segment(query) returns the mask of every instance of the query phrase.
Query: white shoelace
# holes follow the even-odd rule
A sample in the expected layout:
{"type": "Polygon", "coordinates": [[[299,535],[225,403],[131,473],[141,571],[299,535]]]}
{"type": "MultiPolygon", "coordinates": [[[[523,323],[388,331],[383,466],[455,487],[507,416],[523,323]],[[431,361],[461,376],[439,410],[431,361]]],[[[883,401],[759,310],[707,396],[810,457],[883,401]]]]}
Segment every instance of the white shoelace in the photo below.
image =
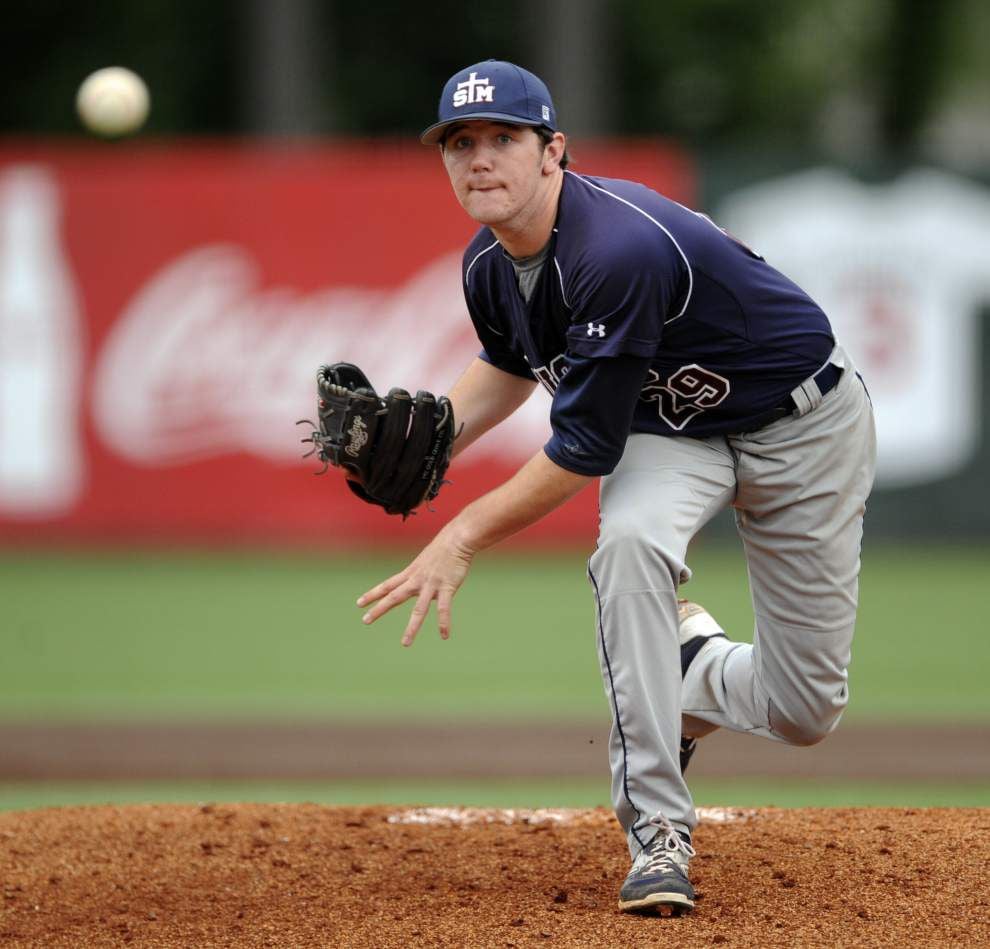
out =
{"type": "Polygon", "coordinates": [[[646,850],[652,852],[643,867],[644,871],[655,872],[675,868],[685,872],[688,860],[695,855],[695,849],[680,834],[668,819],[662,814],[658,813],[649,823],[659,827],[658,833],[646,850]]]}

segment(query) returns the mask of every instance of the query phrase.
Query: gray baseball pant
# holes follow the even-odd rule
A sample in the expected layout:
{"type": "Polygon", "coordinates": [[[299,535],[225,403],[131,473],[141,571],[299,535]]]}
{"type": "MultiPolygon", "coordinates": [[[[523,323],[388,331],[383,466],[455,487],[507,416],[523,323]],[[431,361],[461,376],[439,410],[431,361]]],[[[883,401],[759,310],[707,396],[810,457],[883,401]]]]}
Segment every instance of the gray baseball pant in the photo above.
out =
{"type": "Polygon", "coordinates": [[[679,769],[681,731],[697,737],[720,726],[798,745],[815,744],[835,727],[848,700],[847,673],[856,614],[863,516],[875,469],[875,436],[872,410],[864,385],[846,355],[837,346],[831,360],[845,369],[836,387],[823,397],[812,379],[793,391],[798,412],[749,435],[699,438],[631,434],[618,467],[600,482],[600,539],[588,565],[597,605],[599,658],[612,721],[609,745],[613,805],[634,857],[656,833],[649,820],[660,811],[684,831],[698,823],[691,796],[679,769]],[[715,638],[699,653],[682,681],[678,636],[677,589],[692,576],[686,562],[688,544],[708,520],[732,504],[747,563],[755,621],[753,645],[715,638]]]}

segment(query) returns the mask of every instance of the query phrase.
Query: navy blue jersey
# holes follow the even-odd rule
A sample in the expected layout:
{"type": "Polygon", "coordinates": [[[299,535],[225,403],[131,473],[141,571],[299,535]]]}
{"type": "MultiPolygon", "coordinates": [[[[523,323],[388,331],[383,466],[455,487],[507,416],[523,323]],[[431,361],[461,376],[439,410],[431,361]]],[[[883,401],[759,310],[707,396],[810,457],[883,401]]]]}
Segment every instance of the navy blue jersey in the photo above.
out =
{"type": "Polygon", "coordinates": [[[630,432],[700,437],[744,431],[826,363],[835,343],[827,316],[801,289],[705,217],[637,183],[565,173],[548,257],[529,302],[520,293],[513,267],[490,230],[484,227],[473,239],[464,256],[464,287],[468,309],[483,347],[482,357],[500,369],[542,382],[553,394],[551,413],[552,436],[545,449],[550,459],[570,470],[589,475],[607,474],[616,466],[630,432]]]}

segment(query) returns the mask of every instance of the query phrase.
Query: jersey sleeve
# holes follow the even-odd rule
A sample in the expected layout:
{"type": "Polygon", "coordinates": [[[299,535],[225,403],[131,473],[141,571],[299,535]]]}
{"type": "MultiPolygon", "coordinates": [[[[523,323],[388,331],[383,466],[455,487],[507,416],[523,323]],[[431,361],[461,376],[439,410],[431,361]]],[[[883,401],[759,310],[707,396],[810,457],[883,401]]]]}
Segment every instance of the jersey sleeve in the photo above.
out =
{"type": "Polygon", "coordinates": [[[556,389],[551,408],[552,436],[544,447],[545,454],[559,466],[579,474],[597,476],[611,473],[621,458],[629,434],[638,397],[646,379],[651,361],[649,357],[626,354],[614,357],[594,358],[568,354],[564,372],[556,389]]]}
{"type": "Polygon", "coordinates": [[[676,308],[683,301],[690,275],[688,266],[672,239],[662,230],[649,225],[649,230],[643,230],[585,255],[568,279],[562,281],[566,302],[571,311],[571,325],[567,333],[568,351],[585,356],[654,356],[661,339],[665,321],[676,314],[676,308]]]}

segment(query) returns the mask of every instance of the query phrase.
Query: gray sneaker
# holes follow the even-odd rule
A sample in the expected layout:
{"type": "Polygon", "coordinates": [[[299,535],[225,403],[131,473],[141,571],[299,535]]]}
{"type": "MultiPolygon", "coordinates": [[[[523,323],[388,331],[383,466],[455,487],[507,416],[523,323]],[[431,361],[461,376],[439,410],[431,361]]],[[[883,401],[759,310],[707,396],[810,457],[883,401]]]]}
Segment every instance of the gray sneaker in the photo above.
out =
{"type": "Polygon", "coordinates": [[[727,638],[726,633],[706,609],[686,599],[677,600],[679,627],[679,640],[681,653],[682,675],[686,674],[687,669],[700,650],[712,639],[718,637],[727,638]]]}
{"type": "Polygon", "coordinates": [[[618,906],[622,912],[655,912],[679,915],[694,908],[695,893],[688,877],[688,861],[696,854],[690,843],[661,813],[649,822],[659,828],[653,839],[636,858],[620,892],[618,906]]]}

